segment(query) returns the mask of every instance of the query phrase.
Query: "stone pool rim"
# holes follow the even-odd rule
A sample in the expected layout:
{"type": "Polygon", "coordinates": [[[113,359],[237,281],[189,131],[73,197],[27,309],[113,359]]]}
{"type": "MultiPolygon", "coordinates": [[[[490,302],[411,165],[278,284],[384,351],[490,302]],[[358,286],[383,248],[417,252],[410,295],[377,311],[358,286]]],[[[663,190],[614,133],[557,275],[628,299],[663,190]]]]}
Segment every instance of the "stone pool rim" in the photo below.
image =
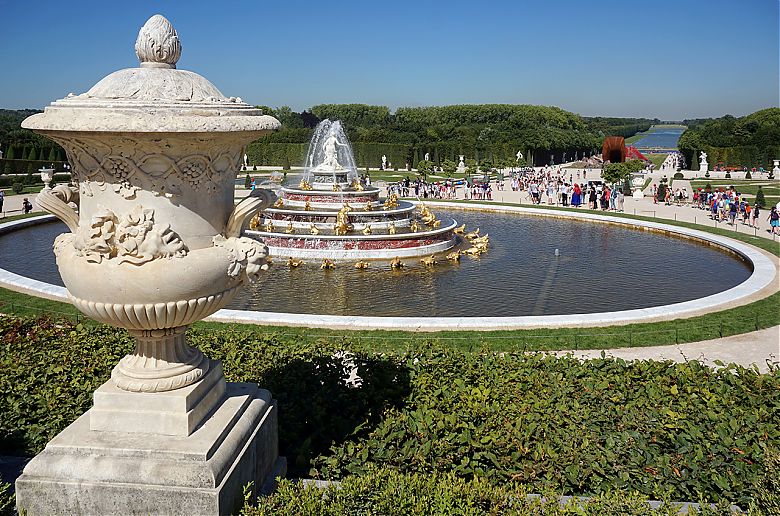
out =
{"type": "MultiPolygon", "coordinates": [[[[281,313],[246,310],[223,309],[204,320],[211,322],[278,326],[311,327],[344,330],[460,331],[490,331],[614,326],[637,323],[647,323],[694,316],[717,312],[767,297],[777,289],[767,289],[777,284],[778,268],[777,261],[758,248],[736,240],[704,231],[652,221],[640,220],[596,213],[549,209],[511,205],[433,201],[425,201],[431,207],[565,218],[588,222],[615,224],[674,235],[717,245],[737,254],[752,265],[753,271],[749,278],[730,289],[700,298],[678,303],[638,309],[593,313],[533,316],[471,317],[392,317],[281,313]],[[759,297],[755,296],[765,290],[770,290],[759,297]]],[[[19,292],[56,301],[70,303],[66,288],[25,277],[0,268],[0,286],[19,292]]],[[[28,227],[57,220],[51,215],[43,215],[0,224],[0,235],[28,227]]]]}

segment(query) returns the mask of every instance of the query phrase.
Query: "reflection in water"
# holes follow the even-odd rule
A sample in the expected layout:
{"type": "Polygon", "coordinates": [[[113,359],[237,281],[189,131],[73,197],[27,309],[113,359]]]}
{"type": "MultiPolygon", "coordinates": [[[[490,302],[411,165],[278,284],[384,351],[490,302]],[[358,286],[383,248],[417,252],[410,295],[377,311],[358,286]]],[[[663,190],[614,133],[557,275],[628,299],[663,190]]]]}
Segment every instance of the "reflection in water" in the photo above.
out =
{"type": "MultiPolygon", "coordinates": [[[[721,292],[747,279],[751,272],[750,265],[728,253],[684,239],[611,225],[520,215],[441,211],[441,215],[466,221],[469,229],[480,227],[482,234],[491,234],[489,253],[477,257],[464,256],[458,264],[442,259],[433,267],[420,266],[418,258],[405,260],[407,267],[392,271],[386,262],[372,262],[368,269],[355,269],[352,262],[338,263],[335,270],[321,271],[319,261],[310,260],[298,268],[288,269],[284,258],[277,258],[269,271],[258,282],[243,290],[231,304],[230,308],[280,312],[389,316],[499,316],[586,313],[640,308],[680,302],[721,292]]],[[[51,248],[55,236],[66,229],[58,222],[19,231],[0,237],[0,267],[44,281],[61,285],[51,248]]]]}

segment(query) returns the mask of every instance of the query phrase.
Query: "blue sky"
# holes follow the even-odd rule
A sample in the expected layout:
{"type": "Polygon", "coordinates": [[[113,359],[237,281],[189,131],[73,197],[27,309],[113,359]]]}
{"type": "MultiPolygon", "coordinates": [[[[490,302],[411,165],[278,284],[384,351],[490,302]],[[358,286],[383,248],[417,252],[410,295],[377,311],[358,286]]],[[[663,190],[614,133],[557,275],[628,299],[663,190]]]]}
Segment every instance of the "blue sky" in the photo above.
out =
{"type": "Polygon", "coordinates": [[[520,103],[554,105],[585,115],[658,117],[664,119],[745,114],[780,103],[778,0],[555,0],[407,1],[331,0],[310,2],[294,0],[158,1],[0,0],[0,49],[3,60],[0,75],[0,108],[40,108],[69,92],[82,93],[113,70],[137,66],[133,46],[139,27],[155,12],[165,15],[178,31],[184,49],[178,67],[202,74],[228,96],[239,96],[251,104],[288,105],[297,111],[316,104],[354,102],[387,105],[391,107],[464,103],[520,103]]]}

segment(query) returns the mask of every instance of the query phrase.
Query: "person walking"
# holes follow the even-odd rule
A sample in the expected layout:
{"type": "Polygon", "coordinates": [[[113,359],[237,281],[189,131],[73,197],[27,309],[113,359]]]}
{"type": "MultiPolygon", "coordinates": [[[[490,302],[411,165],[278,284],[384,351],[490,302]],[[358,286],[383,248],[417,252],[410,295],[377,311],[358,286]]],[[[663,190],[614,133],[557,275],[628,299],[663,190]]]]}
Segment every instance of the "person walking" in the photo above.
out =
{"type": "Polygon", "coordinates": [[[3,211],[4,199],[5,195],[3,190],[0,190],[0,213],[4,212],[3,211]]]}
{"type": "Polygon", "coordinates": [[[772,206],[768,219],[770,223],[770,229],[767,230],[773,235],[780,234],[780,215],[776,206],[772,206]]]}
{"type": "Polygon", "coordinates": [[[27,214],[31,212],[33,207],[32,203],[27,199],[29,198],[24,198],[22,203],[23,211],[24,214],[27,214]]]}

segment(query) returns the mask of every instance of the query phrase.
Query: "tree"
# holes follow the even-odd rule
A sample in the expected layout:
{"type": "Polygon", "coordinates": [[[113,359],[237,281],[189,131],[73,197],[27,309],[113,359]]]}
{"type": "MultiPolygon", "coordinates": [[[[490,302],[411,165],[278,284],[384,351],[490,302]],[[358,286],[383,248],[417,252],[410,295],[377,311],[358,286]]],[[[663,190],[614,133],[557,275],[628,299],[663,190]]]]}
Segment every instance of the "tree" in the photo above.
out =
{"type": "Polygon", "coordinates": [[[251,188],[251,178],[249,174],[246,174],[244,184],[245,189],[247,189],[251,188]]]}
{"type": "Polygon", "coordinates": [[[424,178],[433,170],[433,162],[426,160],[419,160],[416,167],[418,175],[424,178]]]}
{"type": "Polygon", "coordinates": [[[601,174],[602,179],[607,183],[614,183],[621,182],[630,176],[630,172],[625,163],[608,163],[603,166],[601,174]]]}
{"type": "Polygon", "coordinates": [[[756,194],[755,198],[755,202],[758,206],[762,208],[765,207],[766,200],[765,199],[765,195],[763,191],[761,186],[759,184],[756,194]]]}
{"type": "Polygon", "coordinates": [[[10,145],[7,152],[6,159],[13,160],[11,159],[16,159],[15,156],[15,147],[14,145],[10,145]]]}
{"type": "Polygon", "coordinates": [[[27,159],[31,161],[37,160],[37,156],[35,147],[32,147],[28,156],[27,159]]]}
{"type": "Polygon", "coordinates": [[[453,160],[445,159],[441,164],[442,170],[444,174],[448,178],[452,176],[457,169],[457,165],[453,160]]]}

